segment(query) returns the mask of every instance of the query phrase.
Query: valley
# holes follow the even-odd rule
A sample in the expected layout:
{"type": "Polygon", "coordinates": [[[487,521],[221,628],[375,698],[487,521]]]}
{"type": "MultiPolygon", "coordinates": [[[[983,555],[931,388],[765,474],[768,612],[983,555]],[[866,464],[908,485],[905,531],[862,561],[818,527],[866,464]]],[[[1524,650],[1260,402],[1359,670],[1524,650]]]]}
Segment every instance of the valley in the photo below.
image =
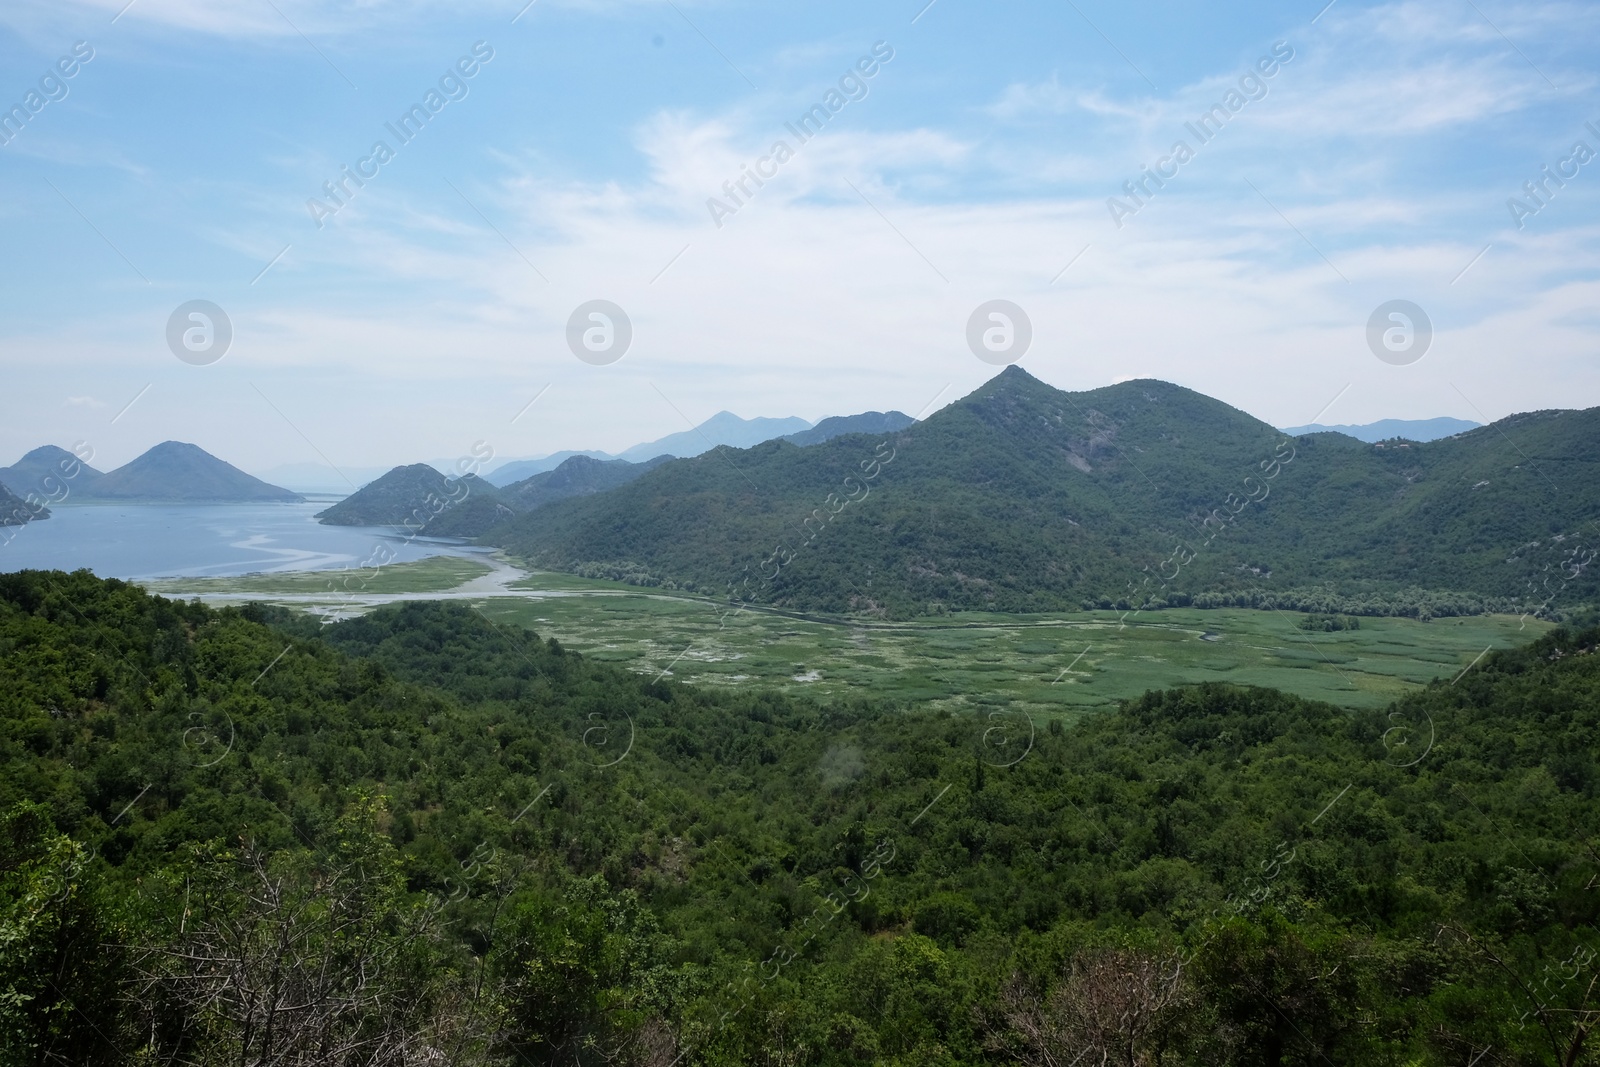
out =
{"type": "Polygon", "coordinates": [[[648,591],[616,582],[548,572],[527,573],[502,558],[437,557],[383,567],[364,579],[360,571],[324,571],[210,579],[179,579],[141,583],[154,593],[218,605],[256,600],[302,611],[355,613],[410,600],[444,600],[467,603],[497,624],[536,631],[600,662],[696,685],[770,688],[822,698],[869,697],[944,710],[982,712],[998,707],[1020,707],[1041,718],[1073,719],[1089,710],[1108,710],[1149,690],[1216,680],[1267,687],[1347,707],[1376,708],[1441,676],[1448,680],[1486,650],[1524,644],[1548,631],[1552,624],[1507,614],[1434,619],[1363,617],[1357,630],[1309,632],[1298,627],[1302,613],[1272,610],[1170,608],[1131,615],[1111,610],[1028,614],[959,612],[933,619],[891,621],[788,612],[757,606],[725,616],[726,607],[685,593],[648,591]]]}
{"type": "MultiPolygon", "coordinates": [[[[1571,989],[1538,1035],[1513,992],[1548,962],[1588,950],[1596,851],[1567,828],[1595,824],[1600,629],[1594,628],[1598,410],[1532,412],[1422,442],[1312,430],[1295,438],[1194,390],[1146,379],[1070,394],[1012,367],[920,422],[892,410],[804,423],[717,416],[698,431],[618,456],[560,453],[492,471],[402,463],[337,500],[301,500],[192,445],[170,441],[105,474],[48,445],[0,472],[6,572],[0,575],[0,939],[0,1040],[0,1063],[16,1060],[8,1028],[51,1049],[38,1063],[246,1063],[258,1024],[205,990],[255,1004],[277,976],[333,1012],[362,990],[347,1031],[399,1042],[406,1055],[336,1063],[652,1067],[797,1063],[835,1067],[1076,1063],[1036,1027],[1078,1027],[1071,1042],[1143,1048],[1128,1064],[1246,1063],[1265,1034],[1292,1008],[1307,1056],[1264,1063],[1461,1063],[1466,1038],[1581,1047],[1599,1010],[1571,989]],[[1163,974],[1159,1039],[1086,1028],[1061,997],[1100,997],[1126,973],[1163,974]],[[82,1002],[112,1003],[103,1034],[77,1028],[70,1013],[82,1002]],[[788,1018],[818,1055],[768,1055],[788,1018]],[[1280,1002],[1260,1003],[1251,983],[1282,972],[1280,1002]]],[[[314,1024],[262,1040],[321,1067],[324,1037],[314,1024]]]]}
{"type": "Polygon", "coordinates": [[[1600,5],[1371,0],[1298,4],[855,4],[13,0],[0,11],[8,274],[0,304],[0,1067],[1600,1067],[1600,276],[1595,254],[1600,116],[1588,112],[1600,5]]]}

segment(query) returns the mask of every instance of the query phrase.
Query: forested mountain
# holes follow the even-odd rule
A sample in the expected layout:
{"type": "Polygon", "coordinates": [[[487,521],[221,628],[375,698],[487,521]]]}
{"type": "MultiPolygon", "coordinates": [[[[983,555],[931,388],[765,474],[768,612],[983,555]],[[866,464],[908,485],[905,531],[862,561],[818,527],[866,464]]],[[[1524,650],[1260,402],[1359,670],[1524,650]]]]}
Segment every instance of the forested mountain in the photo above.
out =
{"type": "Polygon", "coordinates": [[[969,396],[904,430],[881,436],[847,435],[803,450],[775,441],[744,451],[725,449],[665,467],[609,493],[557,503],[490,532],[486,539],[542,565],[808,609],[916,614],[960,608],[1011,611],[1072,610],[1086,606],[1243,605],[1423,615],[1594,602],[1600,489],[1600,409],[1521,414],[1443,441],[1369,445],[1333,432],[1292,438],[1219,401],[1171,384],[1143,379],[1074,395],[1056,390],[1012,366],[969,396]]]}
{"type": "Polygon", "coordinates": [[[282,613],[175,604],[91,575],[31,572],[0,578],[0,1061],[21,1064],[229,1063],[775,1065],[1232,1064],[1594,1064],[1600,813],[1600,631],[1559,630],[1378,712],[1348,712],[1275,693],[1213,684],[1154,694],[1062,728],[997,709],[984,719],[866,705],[822,706],[759,691],[705,693],[594,663],[530,633],[497,628],[467,607],[415,603],[328,627],[282,613]]]}
{"type": "Polygon", "coordinates": [[[381,526],[411,526],[420,529],[438,516],[475,498],[481,503],[498,498],[499,489],[472,473],[452,480],[428,464],[418,463],[394,468],[341,501],[316,514],[319,522],[328,525],[381,526]]]}
{"type": "Polygon", "coordinates": [[[515,515],[534,511],[554,501],[601,492],[623,485],[673,458],[665,454],[641,463],[616,460],[603,461],[579,455],[569,458],[556,468],[503,487],[493,494],[474,494],[431,520],[422,532],[430,536],[476,537],[515,515]]]}

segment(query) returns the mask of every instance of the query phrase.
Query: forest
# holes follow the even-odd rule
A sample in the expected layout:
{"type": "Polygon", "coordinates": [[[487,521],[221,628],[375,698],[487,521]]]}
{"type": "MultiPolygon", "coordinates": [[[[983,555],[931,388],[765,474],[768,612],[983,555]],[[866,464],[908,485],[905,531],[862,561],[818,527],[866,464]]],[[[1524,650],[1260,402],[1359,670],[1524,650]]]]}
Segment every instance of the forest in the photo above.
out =
{"type": "MultiPolygon", "coordinates": [[[[456,604],[408,603],[332,625],[264,606],[220,609],[171,601],[89,572],[0,574],[0,1063],[24,1065],[856,1065],[1574,1065],[1600,1063],[1600,897],[1600,628],[1572,623],[1370,713],[1217,682],[1152,693],[1069,726],[998,708],[979,718],[887,704],[810,702],[756,689],[706,691],[604,665],[456,604]]],[[[1308,628],[1355,623],[1337,606],[1317,608],[1308,628]]]]}

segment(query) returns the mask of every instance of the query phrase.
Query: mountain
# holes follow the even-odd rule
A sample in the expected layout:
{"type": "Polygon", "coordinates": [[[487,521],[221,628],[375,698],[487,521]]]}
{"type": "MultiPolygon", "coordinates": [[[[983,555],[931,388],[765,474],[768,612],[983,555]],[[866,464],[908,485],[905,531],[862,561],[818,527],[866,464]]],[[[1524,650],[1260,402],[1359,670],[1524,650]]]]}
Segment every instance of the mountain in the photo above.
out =
{"type": "Polygon", "coordinates": [[[555,469],[571,458],[580,456],[607,462],[616,458],[607,453],[596,451],[568,451],[558,452],[542,458],[510,461],[487,472],[484,477],[495,485],[503,487],[555,469]]]}
{"type": "Polygon", "coordinates": [[[302,502],[303,497],[253,477],[191,444],[169,441],[154,447],[127,464],[101,476],[86,487],[82,498],[87,500],[150,503],[203,503],[302,502]]]}
{"type": "Polygon", "coordinates": [[[905,430],[879,437],[847,435],[804,449],[780,440],[669,464],[608,493],[557,502],[494,530],[488,539],[541,566],[738,596],[795,608],[913,615],[961,608],[1006,611],[1074,610],[1085,606],[1250,605],[1427,616],[1480,610],[1522,610],[1558,594],[1565,605],[1596,599],[1595,570],[1587,567],[1600,513],[1600,411],[1529,413],[1434,443],[1365,444],[1334,432],[1293,438],[1219,401],[1168,383],[1141,379],[1083,393],[1063,393],[1011,366],[970,395],[905,430]]]}
{"type": "Polygon", "coordinates": [[[1314,424],[1284,429],[1284,433],[1295,436],[1324,432],[1338,432],[1364,442],[1371,443],[1399,438],[1419,442],[1428,442],[1456,435],[1480,427],[1480,423],[1446,417],[1438,417],[1424,420],[1409,420],[1387,419],[1367,424],[1353,425],[1326,425],[1314,424]]]}
{"type": "Polygon", "coordinates": [[[24,498],[12,492],[4,483],[0,483],[0,527],[20,526],[37,519],[47,519],[50,514],[48,507],[31,507],[24,498]]]}
{"type": "Polygon", "coordinates": [[[897,411],[881,412],[873,411],[855,415],[825,418],[809,430],[787,435],[782,439],[802,447],[819,444],[845,434],[856,433],[882,434],[895,432],[913,424],[916,420],[897,411]]]}
{"type": "Polygon", "coordinates": [[[665,454],[640,464],[617,460],[602,461],[583,455],[573,455],[553,470],[540,473],[502,488],[495,494],[474,494],[430,521],[422,532],[429,536],[478,537],[516,515],[533,511],[555,501],[614,489],[673,459],[665,454]]]}
{"type": "Polygon", "coordinates": [[[811,425],[808,421],[796,417],[743,419],[727,411],[722,411],[691,430],[668,435],[656,441],[631,447],[616,457],[633,462],[642,462],[663,454],[683,458],[694,457],[720,446],[747,448],[775,438],[809,429],[811,425]]]}
{"type": "Polygon", "coordinates": [[[318,513],[319,522],[326,525],[423,527],[443,513],[472,499],[494,499],[499,493],[494,486],[475,475],[450,480],[429,464],[418,463],[395,468],[338,503],[318,513]]]}
{"type": "Polygon", "coordinates": [[[75,494],[84,494],[104,475],[83,462],[73,453],[54,445],[45,445],[30,451],[10,467],[0,468],[0,484],[25,500],[30,492],[38,498],[56,502],[66,502],[75,494]]]}
{"type": "MultiPolygon", "coordinates": [[[[634,446],[615,456],[600,451],[562,451],[542,458],[510,461],[488,472],[485,476],[496,485],[504,487],[538,474],[553,470],[576,455],[603,461],[621,459],[631,463],[644,463],[661,456],[684,458],[699,455],[717,446],[749,447],[772,439],[807,431],[812,424],[800,418],[757,418],[746,420],[724,410],[692,430],[669,435],[658,440],[634,446]]],[[[823,421],[837,423],[855,419],[866,420],[859,429],[844,429],[831,432],[873,432],[872,416],[879,419],[908,418],[897,413],[864,415],[823,421]]]]}

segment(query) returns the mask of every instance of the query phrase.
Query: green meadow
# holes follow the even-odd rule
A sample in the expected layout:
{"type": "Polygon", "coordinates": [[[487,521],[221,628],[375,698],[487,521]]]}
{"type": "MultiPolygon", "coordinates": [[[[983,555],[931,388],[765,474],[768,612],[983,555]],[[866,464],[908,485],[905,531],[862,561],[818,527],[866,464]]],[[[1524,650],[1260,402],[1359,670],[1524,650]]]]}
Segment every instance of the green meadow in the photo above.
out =
{"type": "Polygon", "coordinates": [[[272,595],[313,596],[327,593],[331,601],[335,592],[386,594],[429,593],[448,591],[492,572],[492,567],[477,560],[462,557],[439,555],[415,561],[389,564],[375,569],[357,568],[300,572],[277,572],[231,577],[158,579],[139,583],[151,592],[171,597],[202,596],[247,599],[258,597],[268,601],[272,595]]]}
{"type": "Polygon", "coordinates": [[[897,623],[821,619],[750,610],[726,618],[708,602],[634,593],[521,601],[493,600],[477,604],[489,618],[526,627],[601,660],[699,685],[761,684],[834,696],[850,693],[970,711],[1021,704],[1048,717],[1072,717],[1155,689],[1204,681],[1266,686],[1348,707],[1377,707],[1436,678],[1453,679],[1485,650],[1529,642],[1550,627],[1507,615],[1421,621],[1389,618],[1362,619],[1360,630],[1310,633],[1298,627],[1299,614],[1237,609],[1170,609],[1121,619],[1118,611],[1021,616],[966,612],[927,622],[897,623]]]}
{"type": "MultiPolygon", "coordinates": [[[[1528,643],[1550,626],[1508,615],[1433,619],[1361,618],[1359,630],[1311,632],[1299,628],[1300,613],[1238,609],[1168,609],[1127,616],[1115,611],[1018,615],[971,612],[909,622],[827,618],[752,608],[732,614],[706,599],[543,571],[508,584],[504,595],[473,597],[468,601],[494,622],[525,627],[581,653],[640,672],[708,686],[760,685],[825,697],[857,695],[973,712],[1020,707],[1042,718],[1071,718],[1161,688],[1214,680],[1269,687],[1346,707],[1375,708],[1436,678],[1453,679],[1486,650],[1528,643]]],[[[180,598],[203,594],[211,600],[261,600],[303,609],[333,605],[320,596],[341,571],[147,583],[153,591],[180,598]]],[[[383,568],[352,593],[427,599],[489,573],[477,560],[441,557],[383,568]]]]}

